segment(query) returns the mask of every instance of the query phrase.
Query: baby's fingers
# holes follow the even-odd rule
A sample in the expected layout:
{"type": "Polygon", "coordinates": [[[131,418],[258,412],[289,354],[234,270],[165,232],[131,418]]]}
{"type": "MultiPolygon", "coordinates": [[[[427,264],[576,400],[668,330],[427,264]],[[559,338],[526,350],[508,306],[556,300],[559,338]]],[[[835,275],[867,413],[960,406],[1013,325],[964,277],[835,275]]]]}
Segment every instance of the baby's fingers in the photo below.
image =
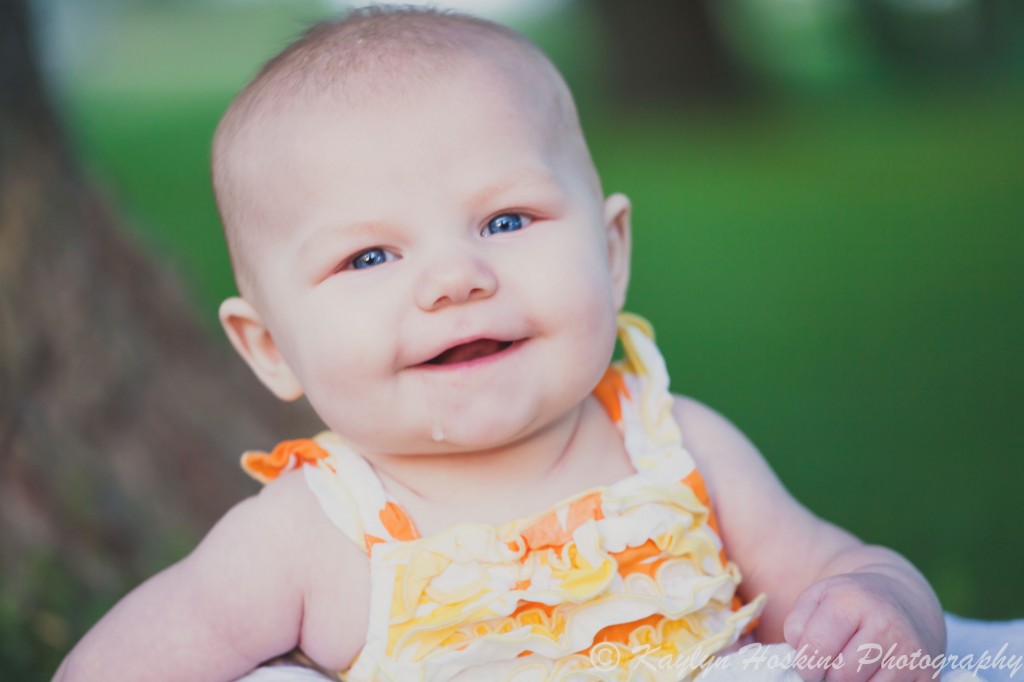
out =
{"type": "Polygon", "coordinates": [[[819,582],[812,585],[800,595],[784,622],[783,632],[786,642],[795,649],[799,649],[799,643],[808,621],[813,613],[817,608],[824,589],[824,583],[819,582]]]}
{"type": "Polygon", "coordinates": [[[862,682],[870,678],[876,667],[864,667],[858,671],[852,660],[847,660],[845,650],[860,628],[860,620],[855,611],[838,608],[827,599],[827,591],[812,587],[802,595],[784,624],[784,634],[787,642],[798,651],[798,673],[803,680],[810,682],[824,679],[848,682],[862,682]]]}

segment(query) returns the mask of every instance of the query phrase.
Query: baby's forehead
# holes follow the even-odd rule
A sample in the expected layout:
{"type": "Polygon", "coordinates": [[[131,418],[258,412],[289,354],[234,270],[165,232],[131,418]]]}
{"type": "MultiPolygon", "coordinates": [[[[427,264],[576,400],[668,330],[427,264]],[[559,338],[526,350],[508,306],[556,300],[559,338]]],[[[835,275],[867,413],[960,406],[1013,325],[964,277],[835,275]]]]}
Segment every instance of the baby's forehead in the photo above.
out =
{"type": "MultiPolygon", "coordinates": [[[[467,54],[457,61],[449,61],[433,69],[421,63],[404,71],[360,74],[325,89],[312,89],[301,93],[285,88],[247,111],[230,144],[221,148],[221,170],[252,192],[262,193],[261,182],[267,177],[255,170],[268,168],[284,155],[289,162],[308,154],[319,155],[321,143],[339,134],[348,137],[367,131],[362,140],[390,140],[413,128],[422,135],[442,140],[447,135],[454,146],[450,159],[459,160],[459,132],[437,120],[442,117],[459,118],[466,108],[486,102],[494,114],[515,121],[515,127],[524,140],[550,154],[556,154],[560,148],[580,135],[571,101],[553,82],[543,83],[537,74],[538,66],[525,59],[513,61],[467,54]],[[438,119],[428,120],[418,114],[422,111],[440,112],[438,119]]],[[[390,145],[386,148],[391,156],[414,155],[414,147],[396,148],[390,145]]],[[[354,151],[344,157],[356,165],[366,160],[354,151]]],[[[362,147],[364,154],[374,153],[362,147]]]]}
{"type": "Polygon", "coordinates": [[[405,69],[372,68],[320,87],[299,87],[283,82],[244,112],[228,142],[215,155],[222,180],[231,180],[237,192],[263,193],[254,170],[272,163],[267,153],[299,155],[300,151],[315,151],[319,140],[335,131],[371,125],[374,135],[388,136],[388,127],[398,134],[419,108],[449,109],[454,117],[469,99],[502,102],[509,115],[516,118],[523,134],[550,153],[555,153],[569,142],[572,147],[581,136],[570,96],[562,84],[544,73],[545,65],[522,53],[514,59],[499,59],[494,55],[463,53],[431,65],[418,60],[405,69]],[[276,142],[287,138],[292,146],[276,142]]]}
{"type": "Polygon", "coordinates": [[[537,177],[546,172],[549,178],[574,174],[576,167],[565,163],[572,128],[554,95],[545,98],[524,82],[513,82],[487,62],[468,63],[427,80],[416,79],[371,93],[336,93],[330,97],[303,101],[294,99],[261,117],[238,146],[234,166],[239,191],[268,218],[279,200],[291,204],[297,192],[308,198],[306,206],[315,206],[314,197],[345,201],[348,207],[362,206],[363,191],[370,196],[378,186],[402,187],[406,181],[419,188],[448,187],[454,175],[461,179],[457,184],[469,194],[482,194],[486,185],[517,185],[519,176],[537,177]],[[423,169],[439,163],[447,173],[423,175],[423,169]],[[290,196],[280,195],[287,187],[290,196]],[[330,191],[316,192],[329,185],[330,191]]]}

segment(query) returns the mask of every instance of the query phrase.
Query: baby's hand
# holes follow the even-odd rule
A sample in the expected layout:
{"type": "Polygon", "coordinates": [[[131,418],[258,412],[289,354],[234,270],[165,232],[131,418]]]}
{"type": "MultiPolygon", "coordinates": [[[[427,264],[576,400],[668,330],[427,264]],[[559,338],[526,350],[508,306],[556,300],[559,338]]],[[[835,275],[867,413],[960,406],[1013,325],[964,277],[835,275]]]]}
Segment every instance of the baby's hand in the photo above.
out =
{"type": "Polygon", "coordinates": [[[826,679],[830,682],[860,682],[870,679],[874,682],[931,680],[936,668],[923,666],[942,653],[944,636],[926,618],[927,608],[903,582],[883,573],[865,571],[837,575],[815,582],[799,596],[784,624],[784,635],[787,642],[806,658],[798,673],[806,681],[826,679]],[[890,667],[882,666],[883,660],[890,660],[890,667]],[[843,664],[839,666],[836,659],[841,654],[843,664]],[[825,665],[824,657],[831,657],[831,663],[825,665]]]}

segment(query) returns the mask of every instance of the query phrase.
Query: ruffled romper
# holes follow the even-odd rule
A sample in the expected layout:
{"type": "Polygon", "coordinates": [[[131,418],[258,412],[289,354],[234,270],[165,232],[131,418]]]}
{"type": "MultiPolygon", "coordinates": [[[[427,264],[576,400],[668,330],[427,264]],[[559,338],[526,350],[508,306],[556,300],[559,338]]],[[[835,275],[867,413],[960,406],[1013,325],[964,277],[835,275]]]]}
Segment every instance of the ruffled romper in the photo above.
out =
{"type": "Polygon", "coordinates": [[[500,525],[462,524],[421,539],[412,520],[385,490],[370,465],[336,435],[325,431],[313,439],[281,443],[272,453],[245,453],[242,467],[264,483],[289,468],[302,467],[308,483],[331,522],[369,554],[372,587],[366,644],[343,678],[350,681],[377,680],[677,680],[691,677],[701,662],[730,646],[754,626],[764,601],[763,595],[744,606],[736,594],[740,571],[726,557],[704,485],[675,421],[666,368],[646,320],[627,314],[620,316],[620,335],[626,358],[610,367],[594,393],[619,428],[636,473],[609,486],[588,490],[535,515],[500,525]]]}

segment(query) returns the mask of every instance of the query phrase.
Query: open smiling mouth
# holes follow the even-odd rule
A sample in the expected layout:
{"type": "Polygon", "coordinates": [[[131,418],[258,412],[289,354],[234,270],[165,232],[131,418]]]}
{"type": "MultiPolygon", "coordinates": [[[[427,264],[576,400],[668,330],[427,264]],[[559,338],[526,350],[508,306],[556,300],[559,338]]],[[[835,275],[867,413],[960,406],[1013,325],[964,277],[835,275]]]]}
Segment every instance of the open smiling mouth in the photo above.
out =
{"type": "Polygon", "coordinates": [[[507,349],[514,343],[510,341],[500,341],[492,339],[479,339],[449,348],[425,363],[429,365],[442,366],[469,362],[494,355],[507,349]]]}

